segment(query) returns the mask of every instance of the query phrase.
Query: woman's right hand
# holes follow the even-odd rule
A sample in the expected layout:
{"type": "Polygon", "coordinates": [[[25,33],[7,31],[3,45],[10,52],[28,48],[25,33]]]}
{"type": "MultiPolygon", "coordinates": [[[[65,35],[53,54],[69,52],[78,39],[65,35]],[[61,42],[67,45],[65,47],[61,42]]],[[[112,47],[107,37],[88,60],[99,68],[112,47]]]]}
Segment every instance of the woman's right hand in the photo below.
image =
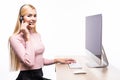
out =
{"type": "Polygon", "coordinates": [[[21,25],[20,33],[21,31],[23,34],[23,38],[26,40],[24,41],[28,41],[30,36],[29,37],[30,34],[28,28],[27,28],[29,24],[26,22],[22,22],[21,25]]]}

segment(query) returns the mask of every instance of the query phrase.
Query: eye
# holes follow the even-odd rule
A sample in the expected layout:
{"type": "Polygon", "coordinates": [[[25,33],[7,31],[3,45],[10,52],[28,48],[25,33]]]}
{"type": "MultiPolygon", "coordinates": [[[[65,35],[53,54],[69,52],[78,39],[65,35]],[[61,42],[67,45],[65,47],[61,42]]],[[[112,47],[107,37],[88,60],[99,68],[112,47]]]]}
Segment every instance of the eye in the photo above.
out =
{"type": "Polygon", "coordinates": [[[34,16],[35,17],[37,17],[36,13],[34,16]]]}
{"type": "Polygon", "coordinates": [[[26,17],[31,17],[33,15],[31,14],[30,14],[26,17]]]}

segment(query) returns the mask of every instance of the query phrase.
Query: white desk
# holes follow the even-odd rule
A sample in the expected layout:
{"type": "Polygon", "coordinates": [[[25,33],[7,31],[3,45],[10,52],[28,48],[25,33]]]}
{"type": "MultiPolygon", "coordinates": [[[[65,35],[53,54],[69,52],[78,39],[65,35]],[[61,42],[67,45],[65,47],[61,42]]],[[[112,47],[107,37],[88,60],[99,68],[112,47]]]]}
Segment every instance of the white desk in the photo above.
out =
{"type": "Polygon", "coordinates": [[[91,59],[86,59],[86,56],[71,56],[70,59],[72,57],[73,58],[80,61],[80,62],[83,67],[82,69],[86,71],[88,73],[86,74],[73,74],[73,71],[77,70],[75,69],[70,69],[68,65],[66,64],[56,64],[56,80],[120,80],[120,70],[117,69],[111,65],[110,65],[106,68],[88,68],[86,65],[86,63],[91,59]]]}

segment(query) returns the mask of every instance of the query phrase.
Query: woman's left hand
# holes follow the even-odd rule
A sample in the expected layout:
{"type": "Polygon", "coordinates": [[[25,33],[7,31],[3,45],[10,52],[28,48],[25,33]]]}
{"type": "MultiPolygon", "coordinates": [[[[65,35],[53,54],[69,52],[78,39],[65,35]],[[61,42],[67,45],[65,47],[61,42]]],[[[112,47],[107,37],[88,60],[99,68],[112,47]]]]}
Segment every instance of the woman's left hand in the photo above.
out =
{"type": "Polygon", "coordinates": [[[70,58],[57,58],[53,61],[55,61],[55,63],[59,63],[66,64],[75,63],[76,61],[74,59],[70,58]]]}

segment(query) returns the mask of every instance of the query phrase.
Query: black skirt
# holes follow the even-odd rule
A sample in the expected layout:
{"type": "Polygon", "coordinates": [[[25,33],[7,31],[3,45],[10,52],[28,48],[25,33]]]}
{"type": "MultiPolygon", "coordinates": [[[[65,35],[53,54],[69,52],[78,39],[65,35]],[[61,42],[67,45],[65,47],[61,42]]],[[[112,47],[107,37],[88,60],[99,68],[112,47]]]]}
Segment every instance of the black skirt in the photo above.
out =
{"type": "Polygon", "coordinates": [[[37,69],[31,70],[20,71],[20,72],[16,80],[51,80],[43,77],[42,67],[41,69],[37,69]]]}

